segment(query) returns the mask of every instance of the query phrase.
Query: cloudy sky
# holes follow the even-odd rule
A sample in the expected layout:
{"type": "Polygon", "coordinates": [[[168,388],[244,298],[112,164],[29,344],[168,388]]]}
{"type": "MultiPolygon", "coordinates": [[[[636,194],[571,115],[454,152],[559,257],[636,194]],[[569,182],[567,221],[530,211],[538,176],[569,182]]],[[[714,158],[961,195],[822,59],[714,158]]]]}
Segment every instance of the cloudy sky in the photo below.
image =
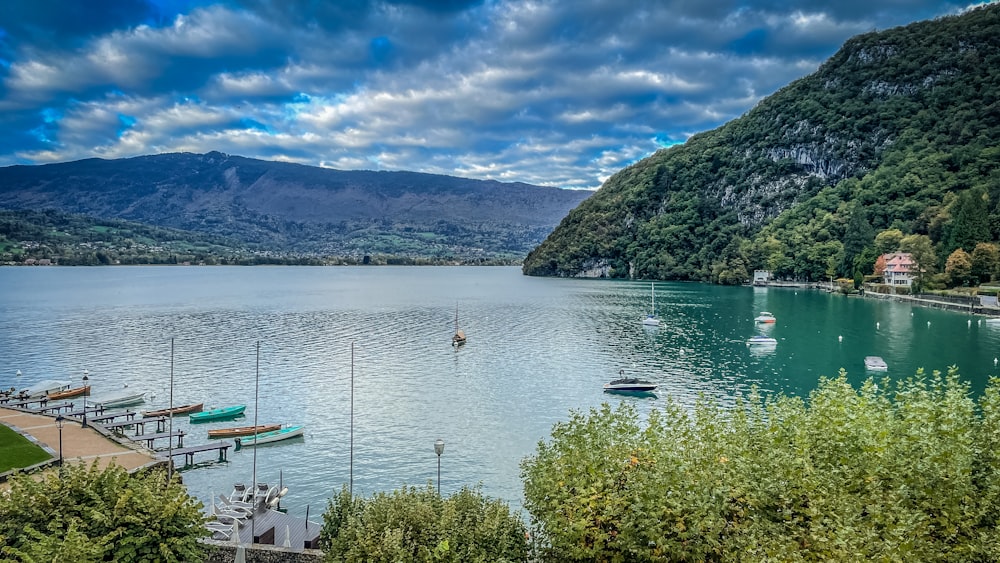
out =
{"type": "Polygon", "coordinates": [[[974,0],[484,0],[342,0],[3,0],[0,24],[0,165],[51,163],[93,157],[116,158],[177,151],[211,151],[343,169],[406,170],[576,188],[595,188],[614,172],[656,151],[737,117],[788,82],[813,72],[852,35],[959,12],[974,0]]]}

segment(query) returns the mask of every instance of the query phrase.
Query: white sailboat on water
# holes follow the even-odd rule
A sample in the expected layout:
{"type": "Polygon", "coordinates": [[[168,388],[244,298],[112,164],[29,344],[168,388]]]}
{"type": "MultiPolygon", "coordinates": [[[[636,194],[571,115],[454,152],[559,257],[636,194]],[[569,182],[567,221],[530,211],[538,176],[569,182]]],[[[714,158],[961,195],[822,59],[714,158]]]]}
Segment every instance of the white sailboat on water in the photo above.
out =
{"type": "Polygon", "coordinates": [[[656,316],[655,301],[655,286],[651,281],[651,309],[649,314],[643,319],[642,324],[645,326],[660,326],[660,319],[656,316]]]}

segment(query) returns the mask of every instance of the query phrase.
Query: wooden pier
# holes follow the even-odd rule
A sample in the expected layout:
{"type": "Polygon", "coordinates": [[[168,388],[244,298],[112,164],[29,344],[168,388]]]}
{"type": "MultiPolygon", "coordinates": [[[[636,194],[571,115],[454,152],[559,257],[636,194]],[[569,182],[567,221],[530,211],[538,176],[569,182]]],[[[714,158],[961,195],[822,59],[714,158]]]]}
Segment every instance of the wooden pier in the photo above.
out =
{"type": "Polygon", "coordinates": [[[127,411],[123,413],[117,413],[91,417],[88,421],[103,425],[103,424],[110,421],[113,422],[117,418],[122,416],[126,417],[126,420],[133,420],[138,413],[134,411],[127,411]]]}
{"type": "Polygon", "coordinates": [[[167,417],[156,417],[150,418],[135,419],[117,422],[105,423],[101,425],[107,429],[117,433],[122,433],[123,429],[131,426],[135,426],[135,434],[137,437],[145,434],[145,424],[150,423],[156,423],[156,432],[160,433],[165,431],[167,417]]]}
{"type": "Polygon", "coordinates": [[[178,438],[177,443],[177,448],[183,448],[183,438],[186,433],[182,430],[176,430],[172,432],[162,432],[151,434],[139,434],[131,438],[132,441],[137,442],[145,441],[148,448],[153,449],[153,442],[158,439],[165,438],[169,439],[176,436],[178,438]]]}
{"type": "Polygon", "coordinates": [[[27,409],[40,414],[46,414],[52,412],[59,414],[65,408],[69,413],[74,405],[72,402],[62,402],[64,403],[50,404],[37,408],[27,409]]]}
{"type": "MultiPolygon", "coordinates": [[[[193,459],[194,454],[205,451],[219,450],[219,461],[225,461],[228,448],[232,447],[231,443],[226,442],[215,444],[206,444],[182,448],[173,450],[168,454],[172,457],[183,455],[185,456],[185,466],[194,465],[193,459]]],[[[162,454],[165,452],[158,452],[162,454]]]]}

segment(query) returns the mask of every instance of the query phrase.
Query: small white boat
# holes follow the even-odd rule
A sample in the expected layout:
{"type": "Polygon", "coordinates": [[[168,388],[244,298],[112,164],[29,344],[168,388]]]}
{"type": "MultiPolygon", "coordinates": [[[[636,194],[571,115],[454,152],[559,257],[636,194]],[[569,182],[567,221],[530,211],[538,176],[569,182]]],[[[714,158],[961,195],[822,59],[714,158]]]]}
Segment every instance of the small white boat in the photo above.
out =
{"type": "Polygon", "coordinates": [[[865,366],[867,370],[874,371],[887,371],[888,367],[886,363],[883,358],[876,356],[867,356],[864,360],[865,366]]]}
{"type": "Polygon", "coordinates": [[[45,380],[32,385],[22,390],[17,396],[24,398],[41,398],[54,393],[69,390],[72,382],[55,380],[45,380]]]}
{"type": "Polygon", "coordinates": [[[756,323],[767,324],[775,323],[776,319],[772,313],[766,311],[762,311],[754,320],[756,323]]]}
{"type": "Polygon", "coordinates": [[[131,389],[126,386],[119,391],[96,397],[91,397],[87,402],[92,405],[105,408],[112,408],[128,406],[138,404],[144,402],[145,398],[145,392],[131,389]]]}
{"type": "Polygon", "coordinates": [[[656,315],[655,302],[655,287],[653,283],[651,283],[651,311],[642,321],[643,326],[659,326],[661,321],[656,315]]]}
{"type": "Polygon", "coordinates": [[[1000,317],[989,317],[985,319],[985,323],[992,325],[996,325],[1000,326],[1000,317]]]}
{"type": "Polygon", "coordinates": [[[238,450],[243,447],[247,447],[280,441],[300,436],[304,434],[304,426],[300,425],[294,425],[272,431],[261,433],[254,435],[249,435],[245,438],[236,438],[236,449],[238,450]]]}
{"type": "Polygon", "coordinates": [[[777,344],[777,340],[775,338],[761,335],[756,335],[747,340],[746,344],[749,346],[774,346],[777,344]]]}

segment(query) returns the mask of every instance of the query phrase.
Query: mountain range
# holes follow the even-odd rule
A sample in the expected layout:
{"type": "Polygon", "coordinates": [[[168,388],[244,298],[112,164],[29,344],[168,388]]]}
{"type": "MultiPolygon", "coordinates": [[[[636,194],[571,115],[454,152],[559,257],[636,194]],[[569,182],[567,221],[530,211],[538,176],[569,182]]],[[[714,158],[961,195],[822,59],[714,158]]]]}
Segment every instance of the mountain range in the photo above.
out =
{"type": "Polygon", "coordinates": [[[272,162],[213,152],[205,154],[173,153],[112,160],[94,159],[35,166],[11,166],[0,168],[0,209],[34,211],[51,210],[103,219],[118,219],[226,238],[271,251],[313,255],[386,254],[408,256],[475,258],[506,257],[520,258],[542,241],[568,212],[592,193],[517,183],[505,183],[411,172],[343,171],[282,162],[272,162]]]}
{"type": "Polygon", "coordinates": [[[723,283],[744,283],[755,268],[767,269],[778,277],[811,280],[870,275],[880,249],[875,236],[888,230],[929,242],[920,263],[929,272],[945,269],[947,259],[958,250],[971,254],[978,244],[997,244],[1000,234],[1000,6],[996,3],[970,9],[963,14],[855,36],[814,73],[785,86],[739,118],[718,128],[692,136],[683,144],[662,150],[611,176],[595,194],[571,211],[550,236],[524,260],[523,271],[528,275],[696,280],[723,283]]]}

